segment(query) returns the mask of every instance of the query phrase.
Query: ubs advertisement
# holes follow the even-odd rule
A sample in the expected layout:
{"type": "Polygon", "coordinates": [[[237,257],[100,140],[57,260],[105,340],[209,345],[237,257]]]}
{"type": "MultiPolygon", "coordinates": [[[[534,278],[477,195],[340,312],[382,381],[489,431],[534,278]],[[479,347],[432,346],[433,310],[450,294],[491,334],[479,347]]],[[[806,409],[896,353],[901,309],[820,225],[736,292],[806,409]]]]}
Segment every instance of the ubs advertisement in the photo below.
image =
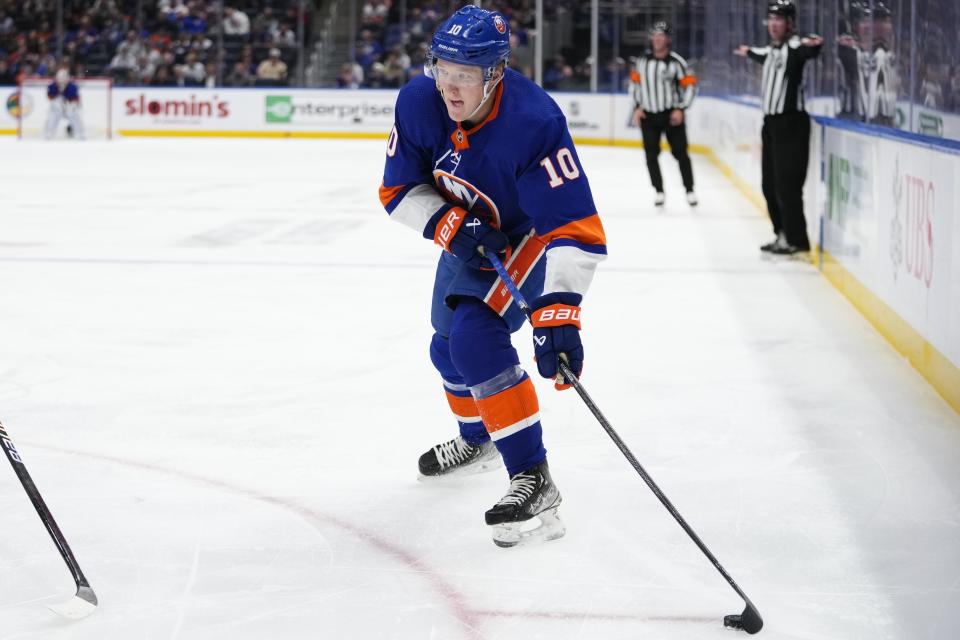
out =
{"type": "Polygon", "coordinates": [[[955,365],[960,366],[960,225],[957,219],[955,182],[960,172],[960,155],[938,151],[904,142],[874,138],[827,125],[823,156],[826,200],[823,212],[824,248],[849,271],[955,365]]]}
{"type": "Polygon", "coordinates": [[[921,147],[882,140],[878,143],[878,206],[876,266],[878,294],[955,365],[960,366],[960,285],[955,266],[960,260],[960,243],[956,242],[959,212],[956,207],[955,181],[960,161],[959,155],[937,152],[921,147]]]}

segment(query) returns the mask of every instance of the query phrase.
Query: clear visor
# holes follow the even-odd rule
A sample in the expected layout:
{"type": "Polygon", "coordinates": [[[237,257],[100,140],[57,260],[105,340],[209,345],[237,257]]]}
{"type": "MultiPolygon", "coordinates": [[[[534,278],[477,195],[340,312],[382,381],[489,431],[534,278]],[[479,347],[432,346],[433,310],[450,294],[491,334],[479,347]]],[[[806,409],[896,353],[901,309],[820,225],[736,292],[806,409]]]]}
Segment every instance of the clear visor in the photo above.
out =
{"type": "Polygon", "coordinates": [[[478,87],[484,84],[484,71],[479,67],[459,67],[451,68],[438,62],[435,62],[432,67],[432,76],[440,83],[448,86],[465,87],[478,87]]]}

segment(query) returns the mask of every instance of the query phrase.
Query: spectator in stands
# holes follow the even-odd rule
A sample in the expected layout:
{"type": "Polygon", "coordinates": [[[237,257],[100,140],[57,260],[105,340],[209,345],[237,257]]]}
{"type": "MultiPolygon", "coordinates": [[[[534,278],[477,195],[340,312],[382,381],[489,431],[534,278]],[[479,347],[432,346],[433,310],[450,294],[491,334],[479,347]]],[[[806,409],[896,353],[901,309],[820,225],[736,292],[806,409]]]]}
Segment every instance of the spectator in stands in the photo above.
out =
{"type": "Polygon", "coordinates": [[[921,103],[926,107],[934,109],[940,109],[943,104],[943,91],[935,65],[929,64],[924,66],[923,80],[920,89],[920,93],[921,103]]]}
{"type": "Polygon", "coordinates": [[[205,75],[204,86],[208,88],[214,88],[217,86],[219,66],[215,60],[208,60],[205,66],[205,75]]]}
{"type": "Polygon", "coordinates": [[[296,38],[296,34],[289,23],[283,22],[272,35],[271,44],[278,47],[295,47],[297,43],[296,38]]]}
{"type": "Polygon", "coordinates": [[[389,52],[383,65],[383,82],[382,86],[392,88],[400,88],[407,81],[407,70],[410,65],[410,58],[403,52],[402,47],[398,46],[389,52]]]}
{"type": "Polygon", "coordinates": [[[8,60],[14,73],[19,74],[22,65],[29,63],[31,56],[25,40],[20,40],[15,51],[9,55],[8,60]]]}
{"type": "Polygon", "coordinates": [[[337,87],[347,89],[355,89],[359,87],[363,77],[362,70],[356,63],[346,62],[340,68],[337,78],[337,87]],[[359,78],[356,72],[359,70],[359,78]]]}
{"type": "Polygon", "coordinates": [[[186,87],[190,85],[186,77],[185,68],[183,65],[176,65],[172,67],[173,73],[173,86],[186,87]]]}
{"type": "Polygon", "coordinates": [[[28,61],[24,61],[20,66],[17,74],[16,75],[16,84],[20,84],[23,78],[35,75],[34,68],[33,64],[28,61]]]}
{"type": "Polygon", "coordinates": [[[64,42],[75,42],[77,54],[86,57],[97,42],[99,37],[99,33],[92,23],[90,17],[85,14],[81,17],[76,29],[67,31],[64,37],[64,42]]]}
{"type": "Polygon", "coordinates": [[[386,88],[385,71],[385,65],[378,61],[371,64],[365,75],[365,86],[369,88],[386,88]]]}
{"type": "Polygon", "coordinates": [[[125,77],[131,72],[135,72],[139,69],[141,58],[146,55],[145,48],[136,31],[131,30],[127,32],[126,39],[118,45],[116,52],[110,64],[110,72],[118,76],[125,77]]]}
{"type": "Polygon", "coordinates": [[[260,14],[253,19],[251,29],[252,39],[256,42],[267,42],[270,38],[270,34],[274,33],[278,28],[279,22],[273,14],[272,7],[266,6],[260,14]]]}
{"type": "Polygon", "coordinates": [[[191,4],[189,13],[180,22],[180,28],[182,32],[190,34],[202,34],[206,32],[207,26],[206,17],[199,4],[191,4]]]}
{"type": "Polygon", "coordinates": [[[362,25],[365,27],[371,27],[378,30],[385,24],[390,8],[390,3],[386,0],[369,0],[363,4],[362,13],[362,25]]]}
{"type": "Polygon", "coordinates": [[[129,30],[121,20],[115,19],[105,20],[105,24],[104,28],[99,37],[99,44],[106,45],[107,47],[114,48],[124,41],[129,30]]]}
{"type": "Polygon", "coordinates": [[[88,12],[90,16],[100,22],[104,22],[121,13],[116,0],[95,0],[88,12]]]}
{"type": "Polygon", "coordinates": [[[160,65],[156,70],[152,77],[150,78],[148,83],[152,86],[174,86],[175,84],[171,71],[171,67],[167,65],[160,65]]]}
{"type": "Polygon", "coordinates": [[[232,87],[248,87],[253,85],[254,79],[249,70],[250,65],[241,60],[235,63],[231,71],[224,80],[224,85],[232,87]]]}
{"type": "Polygon", "coordinates": [[[512,31],[510,36],[511,52],[509,63],[510,68],[530,78],[534,78],[534,66],[533,53],[529,46],[521,44],[519,35],[512,31]]]}
{"type": "MultiPolygon", "coordinates": [[[[36,70],[36,74],[42,76],[46,76],[50,75],[57,70],[59,65],[57,63],[54,55],[50,53],[46,53],[39,56],[36,70]]],[[[46,48],[45,44],[42,48],[46,48]]]]}
{"type": "Polygon", "coordinates": [[[159,43],[154,43],[150,48],[148,53],[143,57],[140,71],[142,81],[148,84],[156,72],[159,66],[163,64],[164,57],[162,47],[159,43]]]}
{"type": "Polygon", "coordinates": [[[213,47],[213,40],[205,35],[194,35],[189,44],[190,50],[194,51],[202,58],[208,56],[213,47]]]}
{"type": "Polygon", "coordinates": [[[271,48],[267,59],[263,60],[257,68],[257,84],[265,86],[286,85],[288,68],[281,58],[281,51],[277,48],[271,48]]]}
{"type": "Polygon", "coordinates": [[[16,84],[16,77],[13,71],[9,66],[7,62],[4,58],[0,57],[0,85],[11,85],[16,84]]]}
{"type": "Polygon", "coordinates": [[[189,8],[184,0],[158,0],[157,6],[159,15],[166,20],[178,21],[189,13],[189,8]]]}
{"type": "Polygon", "coordinates": [[[202,86],[206,77],[206,69],[203,63],[199,60],[196,52],[190,51],[186,56],[183,64],[178,66],[174,71],[182,70],[182,76],[185,82],[186,86],[202,86]]]}
{"type": "Polygon", "coordinates": [[[552,61],[549,67],[544,71],[543,80],[543,84],[544,88],[552,90],[560,90],[568,88],[569,82],[573,75],[573,70],[566,62],[563,56],[557,55],[552,61]]]}
{"type": "Polygon", "coordinates": [[[357,61],[365,70],[369,69],[372,64],[378,60],[382,52],[382,45],[376,40],[372,31],[368,29],[362,29],[360,39],[356,45],[356,51],[357,61]]]}
{"type": "Polygon", "coordinates": [[[4,10],[0,10],[0,39],[16,32],[16,26],[12,16],[8,15],[4,10]]]}
{"type": "Polygon", "coordinates": [[[236,36],[240,37],[249,36],[251,29],[250,19],[243,11],[227,6],[224,10],[224,16],[223,31],[225,36],[236,36]]]}
{"type": "Polygon", "coordinates": [[[250,76],[255,79],[256,71],[257,67],[254,62],[253,57],[252,46],[246,45],[243,50],[240,57],[240,61],[245,67],[250,76]]]}

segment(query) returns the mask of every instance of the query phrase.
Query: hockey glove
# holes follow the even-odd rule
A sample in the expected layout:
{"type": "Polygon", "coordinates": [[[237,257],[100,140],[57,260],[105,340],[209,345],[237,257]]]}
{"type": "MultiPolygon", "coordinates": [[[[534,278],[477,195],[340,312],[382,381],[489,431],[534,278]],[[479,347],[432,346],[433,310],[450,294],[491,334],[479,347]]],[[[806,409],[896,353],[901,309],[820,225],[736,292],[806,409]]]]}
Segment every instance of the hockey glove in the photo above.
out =
{"type": "Polygon", "coordinates": [[[441,208],[429,221],[424,231],[424,237],[430,239],[446,251],[454,255],[470,267],[477,269],[493,269],[492,264],[478,252],[481,247],[486,251],[504,255],[504,262],[509,256],[509,241],[507,236],[483,219],[457,206],[441,208]]]}
{"type": "Polygon", "coordinates": [[[556,380],[555,387],[559,390],[568,389],[571,385],[563,379],[562,374],[558,379],[559,361],[561,353],[565,355],[570,368],[578,377],[582,371],[584,354],[580,336],[580,304],[582,297],[579,293],[557,292],[541,296],[533,302],[531,319],[533,327],[534,350],[539,372],[544,378],[552,378],[556,380]]]}

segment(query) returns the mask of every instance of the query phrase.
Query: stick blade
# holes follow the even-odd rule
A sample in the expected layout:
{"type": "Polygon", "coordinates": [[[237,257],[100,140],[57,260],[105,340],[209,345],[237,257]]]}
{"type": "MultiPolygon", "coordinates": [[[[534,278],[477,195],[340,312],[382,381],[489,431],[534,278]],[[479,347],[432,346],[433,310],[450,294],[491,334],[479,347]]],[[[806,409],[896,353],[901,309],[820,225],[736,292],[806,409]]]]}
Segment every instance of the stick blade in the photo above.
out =
{"type": "Polygon", "coordinates": [[[74,620],[84,618],[91,614],[96,610],[98,603],[97,597],[90,586],[81,586],[75,595],[65,602],[47,605],[50,610],[66,618],[74,620]]]}
{"type": "Polygon", "coordinates": [[[741,629],[752,635],[760,631],[763,626],[763,621],[757,609],[748,601],[745,610],[740,614],[732,614],[724,617],[724,626],[730,628],[737,629],[741,629]]]}

